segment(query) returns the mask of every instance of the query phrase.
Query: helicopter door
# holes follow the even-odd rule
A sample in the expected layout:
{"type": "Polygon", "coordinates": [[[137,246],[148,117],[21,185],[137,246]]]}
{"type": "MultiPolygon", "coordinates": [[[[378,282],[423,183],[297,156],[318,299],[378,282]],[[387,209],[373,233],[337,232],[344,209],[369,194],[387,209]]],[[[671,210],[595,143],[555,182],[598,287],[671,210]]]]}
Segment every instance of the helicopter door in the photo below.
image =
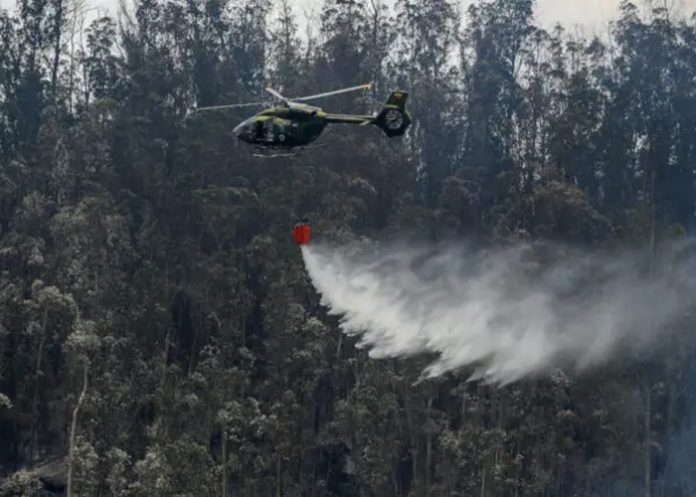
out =
{"type": "Polygon", "coordinates": [[[269,119],[257,123],[258,126],[257,131],[257,136],[259,140],[268,143],[274,143],[274,131],[272,121],[269,119]]]}
{"type": "Polygon", "coordinates": [[[290,122],[286,120],[279,120],[276,124],[276,135],[278,140],[282,145],[286,142],[291,132],[290,125],[289,127],[290,122]]]}

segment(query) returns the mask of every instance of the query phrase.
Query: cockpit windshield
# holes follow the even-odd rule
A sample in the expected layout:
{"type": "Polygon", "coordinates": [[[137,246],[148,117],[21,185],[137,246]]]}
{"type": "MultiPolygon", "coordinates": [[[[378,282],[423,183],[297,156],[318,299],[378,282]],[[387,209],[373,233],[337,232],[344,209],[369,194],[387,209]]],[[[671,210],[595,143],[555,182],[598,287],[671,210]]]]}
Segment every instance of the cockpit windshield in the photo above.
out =
{"type": "Polygon", "coordinates": [[[247,119],[234,128],[233,132],[236,136],[240,138],[247,137],[252,137],[254,130],[254,125],[256,121],[254,117],[252,117],[247,119]]]}

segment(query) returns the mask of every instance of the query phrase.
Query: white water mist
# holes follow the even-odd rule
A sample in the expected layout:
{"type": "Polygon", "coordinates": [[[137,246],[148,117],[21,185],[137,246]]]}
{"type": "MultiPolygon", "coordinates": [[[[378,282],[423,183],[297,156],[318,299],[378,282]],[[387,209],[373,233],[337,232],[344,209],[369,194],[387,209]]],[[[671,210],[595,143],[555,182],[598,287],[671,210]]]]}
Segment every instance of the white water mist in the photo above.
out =
{"type": "Polygon", "coordinates": [[[324,246],[303,247],[303,253],[308,273],[330,312],[341,316],[343,332],[361,337],[360,345],[369,348],[372,358],[403,357],[432,351],[439,356],[424,373],[430,378],[466,367],[474,367],[473,378],[499,383],[508,383],[557,367],[582,371],[622,354],[634,353],[652,345],[655,339],[665,334],[674,321],[685,316],[693,306],[696,294],[696,255],[690,242],[660,248],[660,256],[650,263],[645,256],[645,251],[612,253],[569,251],[553,245],[522,245],[482,251],[463,244],[452,244],[435,248],[393,244],[368,252],[363,250],[353,254],[324,246]]]}

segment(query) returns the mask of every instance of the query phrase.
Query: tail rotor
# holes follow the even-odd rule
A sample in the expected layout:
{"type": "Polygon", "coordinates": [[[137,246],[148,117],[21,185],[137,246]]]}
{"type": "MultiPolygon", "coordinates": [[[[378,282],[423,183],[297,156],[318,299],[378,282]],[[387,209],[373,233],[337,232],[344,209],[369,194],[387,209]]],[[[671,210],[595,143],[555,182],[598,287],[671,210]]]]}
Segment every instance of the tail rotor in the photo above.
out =
{"type": "Polygon", "coordinates": [[[408,97],[408,93],[401,91],[395,91],[390,96],[382,110],[375,119],[374,124],[381,128],[388,137],[402,136],[411,124],[412,120],[410,115],[405,108],[406,101],[408,97]]]}

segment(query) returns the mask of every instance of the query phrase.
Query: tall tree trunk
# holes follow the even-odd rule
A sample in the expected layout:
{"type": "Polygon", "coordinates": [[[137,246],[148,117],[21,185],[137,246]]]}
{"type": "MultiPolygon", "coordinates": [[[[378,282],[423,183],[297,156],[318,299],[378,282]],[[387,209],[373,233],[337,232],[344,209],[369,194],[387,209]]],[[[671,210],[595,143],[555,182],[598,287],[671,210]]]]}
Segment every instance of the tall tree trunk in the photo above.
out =
{"type": "MultiPolygon", "coordinates": [[[[651,420],[651,395],[650,380],[646,376],[645,383],[645,411],[644,428],[645,432],[644,467],[644,493],[645,497],[651,497],[651,482],[652,478],[651,471],[651,432],[650,428],[651,420]]],[[[655,164],[651,164],[651,219],[649,271],[650,278],[653,278],[655,272],[654,261],[656,250],[656,183],[655,164]]],[[[653,320],[651,315],[651,328],[654,326],[652,322],[653,320]]]]}
{"type": "Polygon", "coordinates": [[[191,376],[195,365],[196,353],[196,348],[198,345],[198,339],[199,327],[195,326],[193,338],[191,348],[188,367],[187,376],[191,376]]]}
{"type": "Polygon", "coordinates": [[[339,360],[341,359],[341,354],[343,342],[343,333],[338,334],[338,339],[336,351],[336,359],[339,360]]]}
{"type": "MultiPolygon", "coordinates": [[[[430,495],[431,478],[432,458],[432,441],[433,435],[430,429],[427,434],[426,445],[425,470],[425,487],[424,491],[425,495],[430,495]]],[[[432,421],[431,416],[432,398],[429,398],[427,404],[427,416],[429,423],[432,421]]]]}
{"type": "Polygon", "coordinates": [[[650,276],[653,277],[654,265],[654,259],[656,248],[656,181],[655,166],[653,165],[651,169],[651,227],[650,250],[651,250],[650,257],[650,276]]]}
{"type": "Polygon", "coordinates": [[[410,403],[410,399],[407,390],[404,394],[404,404],[409,434],[412,469],[412,488],[418,488],[418,441],[416,431],[416,427],[414,426],[413,409],[410,403]]]}
{"type": "Polygon", "coordinates": [[[276,497],[282,497],[281,490],[281,459],[279,453],[276,457],[276,497]]]}
{"type": "Polygon", "coordinates": [[[56,96],[58,73],[60,64],[61,46],[62,38],[62,22],[64,14],[65,4],[64,0],[56,0],[55,14],[53,31],[54,41],[54,54],[52,66],[51,83],[51,89],[53,98],[57,97],[56,96]]]}
{"type": "Polygon", "coordinates": [[[85,364],[83,372],[83,387],[75,408],[73,412],[70,432],[69,445],[69,458],[68,465],[67,486],[66,497],[74,497],[74,488],[73,484],[74,472],[74,455],[78,418],[79,414],[84,402],[88,391],[89,365],[85,364]]]}
{"type": "Polygon", "coordinates": [[[644,493],[645,497],[651,497],[651,436],[650,432],[651,410],[651,392],[649,384],[648,384],[645,391],[646,399],[644,424],[645,434],[645,448],[644,453],[645,457],[644,462],[644,493]]]}
{"type": "Polygon", "coordinates": [[[68,112],[72,114],[74,106],[75,87],[76,57],[75,38],[77,34],[77,24],[78,16],[77,12],[81,9],[81,5],[75,6],[75,10],[71,24],[70,34],[69,53],[70,62],[68,78],[68,88],[67,92],[68,102],[68,112]]]}
{"type": "Polygon", "coordinates": [[[45,333],[47,317],[47,312],[45,309],[43,316],[41,330],[41,340],[38,348],[34,380],[34,393],[32,403],[32,438],[30,452],[30,459],[32,466],[35,461],[36,448],[37,440],[37,429],[38,417],[39,393],[43,350],[46,338],[46,333],[45,333]]]}
{"type": "Polygon", "coordinates": [[[228,497],[229,479],[227,463],[228,462],[227,447],[227,422],[223,421],[222,438],[221,456],[222,462],[222,497],[228,497]]]}

